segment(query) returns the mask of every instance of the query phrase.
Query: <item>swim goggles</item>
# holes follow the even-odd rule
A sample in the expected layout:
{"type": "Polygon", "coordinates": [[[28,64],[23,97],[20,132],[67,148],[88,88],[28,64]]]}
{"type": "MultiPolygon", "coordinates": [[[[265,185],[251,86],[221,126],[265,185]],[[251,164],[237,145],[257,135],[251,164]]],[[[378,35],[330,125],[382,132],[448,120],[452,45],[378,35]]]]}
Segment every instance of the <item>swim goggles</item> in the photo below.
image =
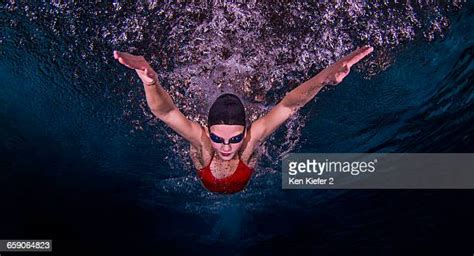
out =
{"type": "Polygon", "coordinates": [[[233,137],[228,140],[228,143],[225,143],[224,139],[218,136],[213,133],[210,133],[210,138],[213,142],[217,143],[221,143],[225,145],[231,144],[235,144],[241,142],[244,137],[244,132],[242,132],[242,133],[233,137]]]}

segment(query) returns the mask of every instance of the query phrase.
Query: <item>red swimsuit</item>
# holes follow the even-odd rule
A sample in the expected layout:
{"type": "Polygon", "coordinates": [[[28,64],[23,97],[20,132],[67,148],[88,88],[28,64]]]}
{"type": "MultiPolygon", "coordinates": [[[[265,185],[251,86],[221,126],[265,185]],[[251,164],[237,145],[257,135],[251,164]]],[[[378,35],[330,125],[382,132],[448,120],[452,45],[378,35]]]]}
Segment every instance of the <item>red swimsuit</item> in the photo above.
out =
{"type": "Polygon", "coordinates": [[[212,173],[210,168],[214,155],[213,156],[209,164],[209,165],[199,170],[198,169],[198,174],[205,188],[212,192],[226,193],[228,194],[238,192],[244,189],[250,179],[253,172],[253,168],[248,167],[240,158],[239,163],[234,173],[230,176],[218,179],[212,173]]]}

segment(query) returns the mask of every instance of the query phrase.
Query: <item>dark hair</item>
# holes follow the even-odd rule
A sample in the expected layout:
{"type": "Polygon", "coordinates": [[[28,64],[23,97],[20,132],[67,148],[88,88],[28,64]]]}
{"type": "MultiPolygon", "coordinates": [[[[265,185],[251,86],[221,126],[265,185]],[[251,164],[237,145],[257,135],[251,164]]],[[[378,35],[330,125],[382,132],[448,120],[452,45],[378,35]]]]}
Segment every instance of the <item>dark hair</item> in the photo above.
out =
{"type": "Polygon", "coordinates": [[[219,96],[214,102],[211,107],[209,111],[208,118],[208,128],[213,125],[217,124],[240,125],[246,126],[246,115],[244,106],[238,96],[230,93],[226,93],[219,96]]]}

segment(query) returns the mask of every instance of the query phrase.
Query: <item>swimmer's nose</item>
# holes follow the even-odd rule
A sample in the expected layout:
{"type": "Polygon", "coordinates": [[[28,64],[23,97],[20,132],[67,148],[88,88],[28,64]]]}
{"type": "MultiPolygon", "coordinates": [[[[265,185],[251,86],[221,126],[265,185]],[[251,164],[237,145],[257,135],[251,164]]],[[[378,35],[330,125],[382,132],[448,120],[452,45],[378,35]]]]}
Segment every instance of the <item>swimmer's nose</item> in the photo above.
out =
{"type": "Polygon", "coordinates": [[[232,151],[232,147],[229,145],[223,145],[222,149],[224,149],[220,152],[226,153],[226,152],[230,153],[232,151]],[[228,150],[225,150],[226,149],[228,150]]]}

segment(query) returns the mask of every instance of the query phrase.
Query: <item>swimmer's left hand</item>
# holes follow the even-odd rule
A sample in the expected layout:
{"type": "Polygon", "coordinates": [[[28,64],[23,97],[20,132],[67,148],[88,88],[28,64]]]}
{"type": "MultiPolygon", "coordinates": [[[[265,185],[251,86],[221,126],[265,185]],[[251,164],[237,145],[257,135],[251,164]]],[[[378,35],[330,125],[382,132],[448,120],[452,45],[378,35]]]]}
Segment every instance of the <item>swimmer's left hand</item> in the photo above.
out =
{"type": "Polygon", "coordinates": [[[346,56],[336,62],[332,64],[322,71],[321,70],[321,75],[323,75],[323,85],[329,84],[332,85],[336,85],[340,83],[349,73],[352,66],[361,60],[373,51],[373,47],[367,45],[361,48],[359,47],[355,50],[346,56]]]}

